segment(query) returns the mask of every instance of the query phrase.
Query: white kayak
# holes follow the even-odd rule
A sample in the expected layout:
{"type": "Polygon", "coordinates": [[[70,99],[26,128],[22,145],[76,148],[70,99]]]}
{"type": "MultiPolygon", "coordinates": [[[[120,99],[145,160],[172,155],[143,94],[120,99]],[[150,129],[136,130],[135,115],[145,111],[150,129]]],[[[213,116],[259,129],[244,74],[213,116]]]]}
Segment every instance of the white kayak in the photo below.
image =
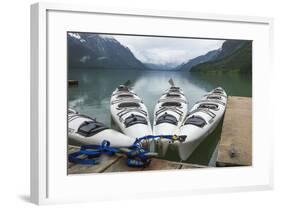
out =
{"type": "Polygon", "coordinates": [[[179,129],[182,124],[182,123],[188,112],[188,104],[187,99],[184,94],[181,88],[173,86],[171,86],[160,98],[157,103],[155,107],[154,113],[153,132],[154,135],[171,135],[178,134],[179,129]]]}
{"type": "Polygon", "coordinates": [[[110,129],[103,124],[88,116],[80,114],[74,110],[70,109],[68,111],[68,135],[69,143],[80,145],[101,145],[102,141],[106,140],[110,142],[110,146],[117,147],[129,147],[134,143],[135,139],[129,137],[117,131],[110,129]]]}
{"type": "Polygon", "coordinates": [[[224,114],[227,102],[227,95],[225,91],[219,86],[210,92],[203,96],[203,98],[196,103],[191,110],[180,129],[180,135],[186,135],[187,137],[183,143],[178,143],[179,156],[182,160],[186,160],[206,137],[212,133],[217,126],[221,120],[224,114]]]}
{"type": "Polygon", "coordinates": [[[124,85],[120,85],[112,94],[111,98],[110,105],[111,116],[114,123],[123,133],[132,138],[138,138],[152,134],[151,124],[149,118],[148,111],[141,98],[132,90],[128,86],[124,85]]]}

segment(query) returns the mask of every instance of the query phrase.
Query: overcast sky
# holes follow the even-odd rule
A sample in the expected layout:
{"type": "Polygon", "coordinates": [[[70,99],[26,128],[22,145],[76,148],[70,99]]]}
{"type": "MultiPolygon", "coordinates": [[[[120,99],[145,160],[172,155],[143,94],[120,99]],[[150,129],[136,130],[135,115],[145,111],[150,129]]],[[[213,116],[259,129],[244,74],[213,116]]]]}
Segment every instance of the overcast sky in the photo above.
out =
{"type": "Polygon", "coordinates": [[[134,54],[139,60],[146,63],[161,64],[170,64],[177,65],[188,61],[188,60],[204,54],[212,50],[220,48],[222,46],[223,40],[198,39],[178,38],[149,37],[135,36],[113,35],[113,37],[119,41],[123,45],[127,46],[134,54]]]}

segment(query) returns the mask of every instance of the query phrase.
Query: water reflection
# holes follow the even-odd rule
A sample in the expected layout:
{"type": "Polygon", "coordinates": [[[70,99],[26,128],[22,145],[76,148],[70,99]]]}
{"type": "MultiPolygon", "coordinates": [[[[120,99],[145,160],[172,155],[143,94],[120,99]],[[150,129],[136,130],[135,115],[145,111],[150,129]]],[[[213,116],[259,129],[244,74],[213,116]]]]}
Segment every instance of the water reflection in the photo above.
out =
{"type": "Polygon", "coordinates": [[[204,90],[209,91],[218,86],[222,86],[224,88],[228,95],[235,96],[239,96],[252,97],[252,76],[249,74],[241,74],[237,73],[225,74],[215,74],[193,73],[188,73],[189,81],[198,85],[204,88],[204,90]]]}

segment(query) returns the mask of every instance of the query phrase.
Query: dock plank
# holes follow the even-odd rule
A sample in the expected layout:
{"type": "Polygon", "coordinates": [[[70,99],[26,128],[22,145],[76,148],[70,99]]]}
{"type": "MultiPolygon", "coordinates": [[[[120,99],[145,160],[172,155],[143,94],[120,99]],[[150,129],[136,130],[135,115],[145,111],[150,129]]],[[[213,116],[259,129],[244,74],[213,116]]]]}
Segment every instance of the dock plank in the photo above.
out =
{"type": "Polygon", "coordinates": [[[218,149],[217,166],[239,166],[243,165],[247,166],[252,165],[252,99],[247,97],[233,97],[229,96],[226,111],[224,117],[221,138],[218,149]]]}
{"type": "MultiPolygon", "coordinates": [[[[107,168],[118,160],[119,160],[121,156],[119,155],[109,156],[105,154],[104,154],[99,157],[100,163],[96,165],[90,165],[76,164],[68,162],[68,174],[90,173],[97,173],[102,172],[107,168]]],[[[77,146],[68,145],[68,154],[79,150],[79,147],[77,146]]],[[[81,158],[86,157],[82,155],[81,158]]]]}
{"type": "Polygon", "coordinates": [[[152,159],[151,163],[150,164],[150,165],[143,169],[146,170],[163,170],[178,169],[180,168],[180,164],[175,162],[171,162],[166,160],[158,159],[152,159]]]}
{"type": "Polygon", "coordinates": [[[106,169],[105,170],[104,172],[125,172],[138,171],[142,171],[143,169],[144,168],[132,167],[127,166],[126,161],[126,157],[122,157],[124,156],[120,157],[118,161],[117,161],[111,165],[106,169]]]}
{"type": "Polygon", "coordinates": [[[186,163],[181,163],[180,169],[188,169],[201,168],[205,168],[209,166],[207,166],[194,164],[186,163]]]}
{"type": "Polygon", "coordinates": [[[100,158],[100,163],[96,165],[90,165],[76,164],[68,168],[68,174],[72,174],[87,173],[98,173],[102,172],[114,163],[120,159],[120,156],[114,156],[102,155],[100,158]]]}

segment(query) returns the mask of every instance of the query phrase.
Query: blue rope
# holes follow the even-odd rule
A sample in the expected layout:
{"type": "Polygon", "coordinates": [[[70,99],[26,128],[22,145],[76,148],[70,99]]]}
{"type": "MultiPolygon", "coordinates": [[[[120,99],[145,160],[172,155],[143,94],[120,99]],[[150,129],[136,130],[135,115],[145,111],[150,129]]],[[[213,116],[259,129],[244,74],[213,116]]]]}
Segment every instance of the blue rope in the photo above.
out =
{"type": "MultiPolygon", "coordinates": [[[[68,158],[69,162],[75,163],[78,164],[91,165],[95,165],[99,163],[99,160],[97,159],[89,159],[89,157],[87,158],[77,158],[81,155],[83,155],[83,152],[82,154],[79,150],[78,152],[75,152],[68,155],[68,158]]],[[[101,154],[99,153],[98,152],[96,156],[101,154]]]]}
{"type": "Polygon", "coordinates": [[[106,140],[104,140],[101,145],[85,145],[81,146],[79,151],[77,152],[72,153],[68,155],[68,158],[70,162],[79,164],[94,165],[99,163],[99,160],[97,159],[92,159],[99,157],[103,153],[110,155],[113,155],[119,151],[118,149],[111,147],[110,146],[110,142],[106,140]],[[78,157],[82,155],[86,155],[88,157],[86,158],[80,158],[78,157]]]}
{"type": "Polygon", "coordinates": [[[145,167],[149,165],[151,161],[151,158],[146,156],[146,152],[147,153],[149,152],[147,151],[139,145],[133,145],[128,149],[130,149],[132,150],[126,153],[125,153],[127,157],[127,165],[131,167],[145,167]]]}
{"type": "MultiPolygon", "coordinates": [[[[103,154],[113,155],[121,151],[120,150],[119,148],[110,147],[110,142],[106,140],[105,140],[100,144],[102,145],[85,145],[81,146],[79,151],[72,153],[68,155],[68,160],[73,163],[91,165],[95,165],[99,163],[99,159],[97,158],[100,157],[102,153],[103,154]],[[80,158],[78,157],[82,155],[86,155],[88,157],[86,158],[80,158]]],[[[159,138],[163,138],[171,140],[177,140],[181,141],[186,138],[182,136],[168,135],[158,135],[156,136],[152,135],[148,135],[148,136],[141,137],[136,139],[132,146],[131,146],[127,148],[131,151],[123,153],[127,156],[127,165],[131,167],[145,167],[149,165],[151,161],[151,157],[145,156],[147,155],[145,154],[149,152],[141,146],[141,141],[144,140],[154,139],[159,138]]]]}
{"type": "MultiPolygon", "coordinates": [[[[104,139],[101,145],[85,145],[81,146],[80,151],[82,154],[89,155],[96,155],[96,151],[97,152],[101,154],[101,153],[105,153],[109,155],[112,155],[120,151],[116,148],[110,147],[110,142],[104,139]]],[[[98,154],[97,156],[99,156],[98,154]]]]}

